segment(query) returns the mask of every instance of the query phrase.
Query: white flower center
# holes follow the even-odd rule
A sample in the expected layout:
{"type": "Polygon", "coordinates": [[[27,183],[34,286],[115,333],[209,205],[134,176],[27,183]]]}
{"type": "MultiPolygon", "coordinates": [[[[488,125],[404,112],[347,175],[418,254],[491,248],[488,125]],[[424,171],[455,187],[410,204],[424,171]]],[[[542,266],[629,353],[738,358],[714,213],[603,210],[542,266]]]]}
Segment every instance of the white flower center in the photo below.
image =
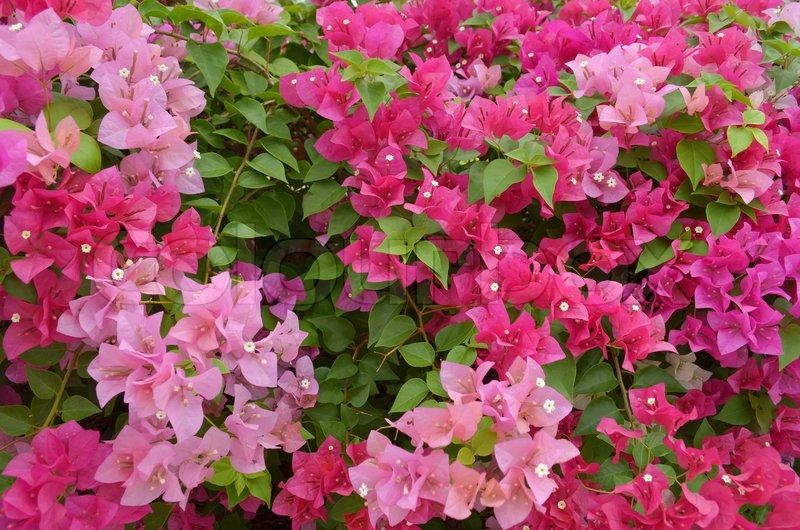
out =
{"type": "Polygon", "coordinates": [[[438,181],[436,180],[432,180],[431,183],[432,187],[438,187],[439,185],[438,181]]]}
{"type": "Polygon", "coordinates": [[[89,244],[84,243],[84,244],[81,245],[81,252],[87,254],[91,252],[92,250],[92,246],[89,244]]]}
{"type": "Polygon", "coordinates": [[[303,389],[307,389],[309,388],[311,383],[309,379],[305,378],[302,378],[299,383],[299,386],[303,389]]]}
{"type": "Polygon", "coordinates": [[[636,304],[632,304],[630,308],[632,311],[636,312],[640,311],[640,306],[636,304]]]}
{"type": "Polygon", "coordinates": [[[721,477],[722,481],[726,484],[728,484],[732,483],[732,480],[729,475],[725,474],[724,473],[721,477]]]}
{"type": "Polygon", "coordinates": [[[651,474],[646,474],[642,477],[645,482],[648,483],[652,482],[653,478],[651,474]]]}
{"type": "Polygon", "coordinates": [[[201,154],[198,150],[194,150],[193,153],[194,158],[199,160],[200,158],[201,160],[201,154]]]}
{"type": "Polygon", "coordinates": [[[541,378],[542,377],[537,377],[535,382],[536,386],[540,388],[544,388],[546,385],[545,379],[541,378]]]}
{"type": "Polygon", "coordinates": [[[157,66],[157,70],[162,73],[167,72],[168,68],[167,65],[162,63],[157,66]]]}
{"type": "Polygon", "coordinates": [[[651,398],[647,398],[646,403],[651,406],[656,404],[656,399],[653,397],[649,397],[651,398]]]}
{"type": "Polygon", "coordinates": [[[496,255],[500,255],[502,252],[502,248],[500,245],[496,245],[493,250],[496,255]]]}
{"type": "Polygon", "coordinates": [[[150,75],[149,78],[151,82],[153,85],[157,85],[160,84],[160,81],[157,75],[150,75]]]}
{"type": "Polygon", "coordinates": [[[617,183],[616,179],[612,176],[613,177],[609,177],[606,182],[607,187],[612,188],[616,187],[617,183]]]}
{"type": "Polygon", "coordinates": [[[11,316],[11,321],[12,323],[16,323],[20,322],[21,318],[20,314],[18,313],[13,313],[11,316]]]}
{"type": "Polygon", "coordinates": [[[604,180],[604,176],[602,172],[595,172],[593,176],[593,180],[596,182],[601,182],[604,180]]]}
{"type": "Polygon", "coordinates": [[[157,419],[162,420],[166,418],[166,414],[165,411],[161,410],[158,410],[155,415],[157,419]]]}
{"type": "Polygon", "coordinates": [[[368,486],[364,483],[362,483],[359,487],[357,491],[359,495],[363,498],[366,498],[369,492],[369,490],[368,486]]]}
{"type": "Polygon", "coordinates": [[[551,399],[546,399],[543,405],[543,410],[544,408],[545,412],[549,414],[553,413],[556,409],[555,401],[551,399]]]}
{"type": "Polygon", "coordinates": [[[563,312],[565,312],[569,310],[570,309],[570,305],[569,304],[567,301],[562,301],[559,305],[559,309],[563,312]]]}
{"type": "Polygon", "coordinates": [[[699,226],[697,226],[694,228],[694,232],[697,234],[699,234],[703,233],[703,227],[699,226]]]}
{"type": "Polygon", "coordinates": [[[536,475],[540,478],[546,478],[549,474],[549,468],[546,464],[542,463],[540,463],[535,467],[534,471],[536,475]]]}
{"type": "Polygon", "coordinates": [[[190,166],[184,170],[184,173],[189,176],[192,176],[196,174],[196,169],[190,166]]]}
{"type": "Polygon", "coordinates": [[[345,25],[349,25],[350,22],[349,19],[345,19],[341,22],[345,25]]]}
{"type": "Polygon", "coordinates": [[[123,79],[128,79],[130,75],[130,71],[126,68],[122,68],[118,70],[118,75],[123,79]]]}
{"type": "Polygon", "coordinates": [[[9,26],[9,30],[13,32],[17,32],[23,29],[23,24],[21,23],[16,23],[9,26]]]}
{"type": "Polygon", "coordinates": [[[564,510],[566,507],[566,503],[564,500],[560,500],[559,502],[558,500],[557,506],[559,509],[564,510]]]}
{"type": "Polygon", "coordinates": [[[579,65],[581,68],[585,68],[588,67],[588,63],[589,64],[587,60],[584,60],[580,62],[579,65]]]}
{"type": "Polygon", "coordinates": [[[255,343],[251,341],[246,341],[243,345],[244,350],[249,353],[251,353],[255,352],[256,348],[256,347],[255,343]]]}
{"type": "Polygon", "coordinates": [[[392,162],[394,159],[393,155],[389,154],[387,154],[385,158],[387,162],[392,162]]]}
{"type": "Polygon", "coordinates": [[[111,275],[112,279],[117,280],[122,280],[124,277],[124,272],[121,268],[117,268],[113,270],[111,275]]]}
{"type": "Polygon", "coordinates": [[[647,81],[643,78],[637,78],[634,80],[634,84],[637,86],[643,86],[646,82],[647,81]]]}
{"type": "Polygon", "coordinates": [[[431,198],[432,195],[431,192],[425,191],[427,192],[423,192],[423,197],[426,198],[431,198]]]}
{"type": "Polygon", "coordinates": [[[497,282],[493,282],[490,286],[490,288],[493,292],[497,292],[499,289],[499,285],[497,282]]]}
{"type": "Polygon", "coordinates": [[[31,236],[31,231],[27,230],[23,230],[21,233],[21,237],[26,240],[30,238],[31,236]]]}

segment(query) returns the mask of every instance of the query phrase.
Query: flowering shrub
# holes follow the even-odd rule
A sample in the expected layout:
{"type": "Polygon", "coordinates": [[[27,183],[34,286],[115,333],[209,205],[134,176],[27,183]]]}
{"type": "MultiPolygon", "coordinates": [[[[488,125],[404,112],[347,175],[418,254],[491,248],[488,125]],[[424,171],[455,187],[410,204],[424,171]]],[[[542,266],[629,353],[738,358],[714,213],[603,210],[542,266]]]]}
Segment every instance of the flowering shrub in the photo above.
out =
{"type": "Polygon", "coordinates": [[[389,3],[205,0],[170,6],[151,0],[113,6],[109,0],[11,0],[0,5],[0,187],[4,202],[0,268],[4,383],[0,389],[0,522],[4,528],[89,529],[310,528],[541,529],[560,528],[793,529],[800,516],[800,157],[800,4],[769,0],[679,0],[530,2],[519,0],[417,0],[389,3]]]}

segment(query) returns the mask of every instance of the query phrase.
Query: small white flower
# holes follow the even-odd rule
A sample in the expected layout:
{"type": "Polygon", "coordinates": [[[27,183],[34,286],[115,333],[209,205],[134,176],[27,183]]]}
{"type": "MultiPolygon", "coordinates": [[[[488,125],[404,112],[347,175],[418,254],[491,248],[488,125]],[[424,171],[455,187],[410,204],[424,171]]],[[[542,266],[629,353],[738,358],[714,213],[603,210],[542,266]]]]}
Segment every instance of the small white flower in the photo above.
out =
{"type": "Polygon", "coordinates": [[[125,263],[125,267],[129,267],[133,265],[133,261],[131,259],[127,259],[125,263]]]}
{"type": "Polygon", "coordinates": [[[124,272],[121,268],[117,268],[112,271],[112,272],[111,276],[113,280],[117,280],[118,281],[123,279],[124,277],[124,272]]]}
{"type": "Polygon", "coordinates": [[[128,79],[130,75],[130,71],[126,68],[122,68],[118,70],[118,75],[123,79],[128,79]]]}
{"type": "Polygon", "coordinates": [[[349,25],[350,22],[349,19],[345,19],[342,21],[343,25],[349,25]]]}
{"type": "Polygon", "coordinates": [[[243,344],[243,348],[246,352],[251,353],[255,352],[256,347],[255,343],[252,341],[248,341],[243,344]]]}
{"type": "Polygon", "coordinates": [[[653,478],[653,477],[650,473],[643,475],[643,477],[642,477],[645,482],[648,483],[652,482],[653,478]]]}
{"type": "Polygon", "coordinates": [[[528,58],[532,58],[534,57],[534,53],[533,52],[529,52],[527,55],[528,58]]]}
{"type": "Polygon", "coordinates": [[[493,282],[490,286],[490,288],[493,292],[497,292],[498,291],[500,286],[499,285],[497,282],[493,282]]]}
{"type": "Polygon", "coordinates": [[[158,420],[162,420],[166,418],[166,414],[165,411],[161,410],[158,410],[155,415],[158,420]]]}
{"type": "Polygon", "coordinates": [[[646,403],[650,406],[655,405],[656,401],[657,400],[653,397],[649,397],[651,398],[647,398],[646,403]]]}
{"type": "Polygon", "coordinates": [[[646,80],[645,79],[640,77],[641,78],[637,78],[634,80],[634,84],[637,86],[642,86],[646,84],[646,80]]]}
{"type": "Polygon", "coordinates": [[[13,313],[10,319],[12,323],[16,323],[20,322],[21,318],[20,314],[18,313],[13,313]]]}
{"type": "Polygon", "coordinates": [[[432,180],[431,183],[432,187],[438,187],[439,185],[438,181],[436,180],[432,180]]]}
{"type": "Polygon", "coordinates": [[[13,32],[17,32],[23,29],[23,24],[21,23],[16,23],[9,26],[9,30],[13,32]]]}
{"type": "Polygon", "coordinates": [[[432,53],[433,52],[433,48],[431,47],[427,47],[425,51],[428,53],[432,53]]]}
{"type": "Polygon", "coordinates": [[[500,255],[502,252],[502,248],[500,245],[496,245],[493,250],[496,255],[500,255]]]}
{"type": "Polygon", "coordinates": [[[192,176],[196,174],[196,169],[190,166],[184,170],[184,173],[189,176],[192,176]]]}
{"type": "Polygon", "coordinates": [[[694,232],[697,234],[699,234],[703,233],[703,229],[701,226],[697,226],[694,228],[694,232]]]}
{"type": "Polygon", "coordinates": [[[425,191],[427,192],[423,192],[423,197],[426,198],[431,198],[432,195],[431,192],[425,191]]]}
{"type": "Polygon", "coordinates": [[[436,39],[434,39],[430,42],[435,45],[438,44],[438,40],[436,39]]]}
{"type": "Polygon", "coordinates": [[[497,6],[496,9],[497,12],[501,12],[502,11],[502,7],[501,6],[497,6]]]}
{"type": "Polygon", "coordinates": [[[331,31],[333,29],[332,26],[333,25],[329,25],[325,27],[326,31],[331,31]]]}
{"type": "Polygon", "coordinates": [[[544,478],[548,476],[549,474],[549,468],[546,464],[542,463],[539,463],[535,468],[534,470],[536,475],[540,478],[544,478]]]}
{"type": "Polygon", "coordinates": [[[721,477],[721,479],[725,484],[729,484],[732,483],[732,480],[729,475],[725,474],[724,473],[721,477]]]}
{"type": "Polygon", "coordinates": [[[564,500],[560,500],[557,504],[558,509],[564,510],[566,507],[566,503],[564,500]]]}
{"type": "Polygon", "coordinates": [[[92,250],[92,246],[89,244],[88,244],[85,243],[81,245],[81,251],[82,253],[87,254],[91,252],[92,250]]]}
{"type": "Polygon", "coordinates": [[[570,309],[570,305],[569,304],[567,301],[562,301],[559,305],[559,309],[563,312],[565,312],[569,310],[570,309]]]}
{"type": "Polygon", "coordinates": [[[588,63],[589,64],[587,60],[582,60],[579,64],[579,65],[581,68],[585,68],[588,67],[588,63]]]}
{"type": "Polygon", "coordinates": [[[385,161],[392,162],[394,160],[394,156],[390,154],[387,154],[385,158],[387,160],[385,161]]]}
{"type": "Polygon", "coordinates": [[[364,483],[363,483],[359,486],[358,490],[358,494],[363,498],[366,498],[369,492],[369,490],[368,486],[364,483]]]}
{"type": "Polygon", "coordinates": [[[460,26],[458,30],[460,31],[458,32],[462,32],[466,30],[467,29],[463,26],[460,26]]]}
{"type": "Polygon", "coordinates": [[[167,65],[162,63],[157,66],[157,70],[160,72],[164,73],[168,71],[168,67],[167,65]]]}
{"type": "Polygon", "coordinates": [[[541,378],[542,377],[537,377],[535,381],[536,386],[540,388],[544,388],[546,385],[545,379],[541,378]]]}
{"type": "Polygon", "coordinates": [[[31,235],[31,231],[27,230],[23,230],[21,233],[21,237],[26,240],[30,238],[32,234],[31,235]]]}
{"type": "Polygon", "coordinates": [[[554,412],[556,409],[555,401],[551,399],[546,399],[543,405],[543,409],[544,409],[546,413],[550,414],[554,412]]]}
{"type": "Polygon", "coordinates": [[[616,187],[617,183],[616,179],[612,176],[613,177],[609,177],[606,182],[607,187],[612,188],[616,187]]]}
{"type": "Polygon", "coordinates": [[[718,38],[722,38],[724,37],[724,33],[722,32],[720,32],[717,34],[718,38]]]}
{"type": "Polygon", "coordinates": [[[640,306],[636,304],[632,304],[630,308],[632,311],[636,312],[640,311],[640,306]]]}
{"type": "Polygon", "coordinates": [[[291,85],[296,85],[297,83],[297,79],[295,78],[294,80],[293,78],[290,82],[291,85]]]}
{"type": "Polygon", "coordinates": [[[160,81],[157,75],[150,75],[149,78],[151,82],[153,85],[157,85],[160,84],[160,81]]]}
{"type": "Polygon", "coordinates": [[[311,76],[309,79],[309,81],[313,83],[314,82],[316,81],[316,76],[311,76]]]}
{"type": "Polygon", "coordinates": [[[596,182],[602,182],[604,179],[605,178],[602,172],[595,172],[593,176],[593,180],[596,182]]]}
{"type": "Polygon", "coordinates": [[[307,378],[302,378],[299,383],[300,388],[304,389],[304,390],[309,388],[311,384],[311,381],[307,378]]]}
{"type": "Polygon", "coordinates": [[[537,83],[541,83],[542,81],[542,77],[540,76],[536,76],[535,78],[535,82],[537,83]]]}
{"type": "Polygon", "coordinates": [[[194,150],[193,153],[193,157],[198,160],[201,159],[201,154],[198,150],[194,150]]]}

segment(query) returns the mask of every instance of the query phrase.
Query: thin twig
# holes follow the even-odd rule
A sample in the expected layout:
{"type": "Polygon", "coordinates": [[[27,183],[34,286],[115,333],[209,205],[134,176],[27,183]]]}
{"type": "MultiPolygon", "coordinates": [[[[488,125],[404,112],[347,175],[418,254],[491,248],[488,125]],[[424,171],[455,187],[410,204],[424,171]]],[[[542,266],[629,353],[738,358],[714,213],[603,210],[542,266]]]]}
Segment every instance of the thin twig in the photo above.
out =
{"type": "Polygon", "coordinates": [[[47,429],[52,423],[57,415],[59,406],[69,380],[77,366],[77,362],[82,352],[82,348],[78,348],[69,363],[58,390],[55,396],[53,404],[49,413],[45,421],[39,430],[47,429]]]}

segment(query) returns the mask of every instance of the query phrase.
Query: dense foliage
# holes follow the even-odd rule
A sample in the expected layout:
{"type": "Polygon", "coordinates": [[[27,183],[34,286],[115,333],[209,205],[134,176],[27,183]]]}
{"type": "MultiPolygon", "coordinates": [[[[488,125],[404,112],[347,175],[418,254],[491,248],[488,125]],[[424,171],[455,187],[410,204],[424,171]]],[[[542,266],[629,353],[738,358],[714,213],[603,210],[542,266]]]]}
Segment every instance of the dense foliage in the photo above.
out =
{"type": "Polygon", "coordinates": [[[0,4],[0,187],[4,217],[0,264],[4,383],[0,388],[0,526],[18,529],[222,528],[703,529],[797,528],[800,517],[800,256],[800,4],[778,0],[566,0],[412,0],[406,3],[274,3],[270,0],[195,0],[193,4],[96,0],[9,0],[0,4]]]}

